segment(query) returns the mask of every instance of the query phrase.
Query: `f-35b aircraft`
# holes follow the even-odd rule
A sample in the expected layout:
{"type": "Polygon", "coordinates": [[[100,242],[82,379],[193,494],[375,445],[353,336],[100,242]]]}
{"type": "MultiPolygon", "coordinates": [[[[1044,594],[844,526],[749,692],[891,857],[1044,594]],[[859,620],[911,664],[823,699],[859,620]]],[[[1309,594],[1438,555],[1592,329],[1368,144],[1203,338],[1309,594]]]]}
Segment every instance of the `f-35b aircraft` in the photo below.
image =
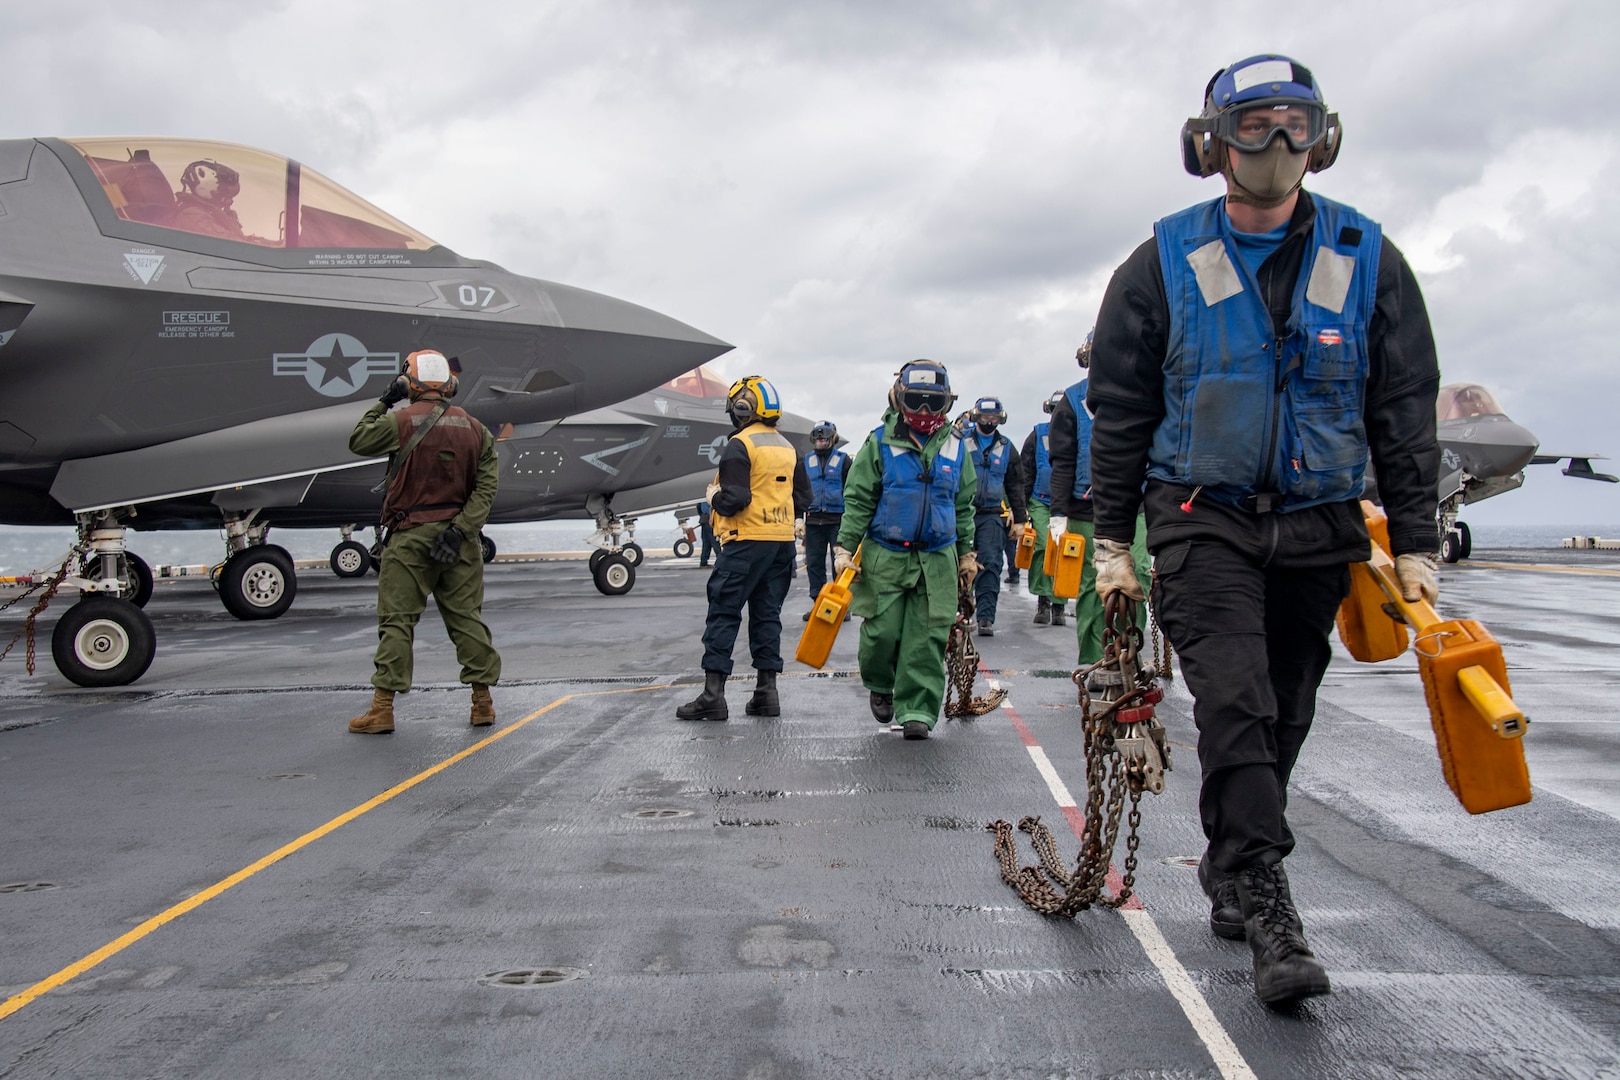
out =
{"type": "Polygon", "coordinates": [[[1562,474],[1588,480],[1620,482],[1616,476],[1595,472],[1590,462],[1604,457],[1590,454],[1540,454],[1538,437],[1509,418],[1488,389],[1476,383],[1457,383],[1441,387],[1437,399],[1437,428],[1441,457],[1439,476],[1439,519],[1443,560],[1452,564],[1471,555],[1471,537],[1467,524],[1457,519],[1462,507],[1522,487],[1525,466],[1569,461],[1562,474]]]}
{"type": "MultiPolygon", "coordinates": [[[[496,427],[501,469],[491,523],[517,523],[557,517],[589,517],[596,524],[590,568],[597,589],[606,595],[621,595],[631,590],[644,553],[634,538],[637,517],[690,506],[704,495],[733,426],[723,407],[728,383],[702,366],[630,400],[556,421],[496,427]]],[[[361,466],[313,474],[300,489],[298,501],[262,506],[255,521],[268,527],[341,528],[343,539],[331,551],[330,568],[341,577],[361,577],[372,567],[375,552],[352,534],[379,517],[383,495],[376,488],[384,473],[384,459],[373,459],[361,466]]],[[[208,495],[156,501],[143,506],[135,523],[141,528],[185,528],[217,522],[220,514],[208,495]]],[[[241,618],[276,618],[293,604],[295,579],[262,581],[250,589],[220,590],[227,607],[241,618]]],[[[808,451],[811,420],[786,412],[778,429],[802,450],[808,451]]],[[[132,553],[127,554],[136,574],[144,576],[136,601],[150,597],[150,570],[132,553]]],[[[481,536],[487,561],[495,555],[493,541],[481,536]]]]}
{"type": "Polygon", "coordinates": [[[63,564],[82,594],[53,632],[53,656],[65,676],[82,685],[120,685],[140,677],[156,652],[151,622],[126,598],[137,586],[124,546],[125,528],[155,504],[200,499],[214,506],[232,552],[219,576],[222,598],[292,589],[292,561],[285,549],[264,542],[267,509],[298,504],[314,477],[369,464],[346,450],[349,431],[414,349],[434,348],[460,360],[463,404],[493,428],[534,424],[604,407],[687,372],[731,348],[726,343],[653,311],[596,293],[520,276],[455,253],[296,161],[264,151],[221,143],[153,138],[0,140],[0,365],[7,390],[0,402],[0,523],[78,525],[79,542],[63,564]]]}

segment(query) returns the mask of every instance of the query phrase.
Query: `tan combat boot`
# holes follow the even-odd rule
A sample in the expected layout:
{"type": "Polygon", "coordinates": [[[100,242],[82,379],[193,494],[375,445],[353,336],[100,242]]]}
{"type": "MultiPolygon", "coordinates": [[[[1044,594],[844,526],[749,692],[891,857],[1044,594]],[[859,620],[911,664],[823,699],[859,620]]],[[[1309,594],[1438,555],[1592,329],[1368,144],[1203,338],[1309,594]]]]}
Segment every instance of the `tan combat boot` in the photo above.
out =
{"type": "Polygon", "coordinates": [[[371,734],[392,733],[394,729],[393,701],[396,694],[391,690],[375,689],[371,705],[365,713],[352,719],[349,723],[349,731],[356,733],[371,734]]]}
{"type": "Polygon", "coordinates": [[[471,710],[469,720],[471,726],[487,726],[492,724],[496,718],[489,686],[481,684],[473,684],[471,710]]]}

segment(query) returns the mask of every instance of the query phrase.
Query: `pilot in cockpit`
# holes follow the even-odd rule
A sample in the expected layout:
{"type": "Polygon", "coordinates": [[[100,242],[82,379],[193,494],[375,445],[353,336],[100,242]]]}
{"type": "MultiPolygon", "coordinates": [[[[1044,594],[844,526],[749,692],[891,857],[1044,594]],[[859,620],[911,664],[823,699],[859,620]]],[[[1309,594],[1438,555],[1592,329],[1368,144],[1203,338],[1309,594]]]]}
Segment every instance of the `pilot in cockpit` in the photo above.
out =
{"type": "Polygon", "coordinates": [[[181,177],[182,191],[176,195],[177,210],[173,226],[190,232],[236,240],[247,240],[241,221],[230,205],[240,191],[240,177],[234,169],[212,160],[197,160],[187,166],[181,177]]]}

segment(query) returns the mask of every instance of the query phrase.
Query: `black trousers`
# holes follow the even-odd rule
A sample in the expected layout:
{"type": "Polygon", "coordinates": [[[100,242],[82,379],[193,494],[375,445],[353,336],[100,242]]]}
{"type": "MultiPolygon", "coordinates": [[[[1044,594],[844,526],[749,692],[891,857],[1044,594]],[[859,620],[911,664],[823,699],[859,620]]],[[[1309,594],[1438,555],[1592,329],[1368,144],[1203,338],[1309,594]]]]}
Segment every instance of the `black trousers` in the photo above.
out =
{"type": "Polygon", "coordinates": [[[748,641],[754,669],[781,672],[784,666],[780,650],[782,606],[794,572],[795,548],[794,541],[735,540],[722,545],[707,586],[709,606],[703,641],[702,670],[730,674],[733,669],[732,653],[740,627],[742,611],[746,605],[749,618],[748,641]]]}
{"type": "Polygon", "coordinates": [[[812,604],[822,588],[828,581],[831,562],[832,547],[836,544],[840,523],[823,524],[807,522],[805,527],[804,550],[809,597],[812,604]]]}
{"type": "Polygon", "coordinates": [[[1265,566],[1218,540],[1193,540],[1168,545],[1156,553],[1153,610],[1177,652],[1186,685],[1193,696],[1202,779],[1199,809],[1213,867],[1224,873],[1280,861],[1293,849],[1294,839],[1285,819],[1287,782],[1314,718],[1316,693],[1330,658],[1329,634],[1338,605],[1349,590],[1349,565],[1286,569],[1265,566]]]}

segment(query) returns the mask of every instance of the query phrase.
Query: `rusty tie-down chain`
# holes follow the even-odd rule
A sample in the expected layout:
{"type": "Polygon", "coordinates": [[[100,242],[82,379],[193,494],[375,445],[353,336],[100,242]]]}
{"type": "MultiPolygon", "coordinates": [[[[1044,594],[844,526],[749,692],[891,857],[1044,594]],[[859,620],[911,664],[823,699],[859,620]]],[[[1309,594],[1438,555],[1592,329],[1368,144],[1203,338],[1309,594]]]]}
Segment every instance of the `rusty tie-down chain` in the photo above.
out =
{"type": "MultiPolygon", "coordinates": [[[[45,610],[67,575],[68,567],[74,558],[71,552],[50,580],[43,584],[45,590],[27,615],[24,626],[0,652],[0,661],[7,656],[18,641],[26,637],[25,662],[27,674],[34,675],[36,668],[35,630],[37,617],[45,610]]],[[[0,606],[0,612],[27,598],[40,588],[42,583],[34,583],[19,595],[0,606]]]]}
{"type": "MultiPolygon", "coordinates": [[[[1154,669],[1165,682],[1173,682],[1175,677],[1173,662],[1173,650],[1167,634],[1162,634],[1155,610],[1149,603],[1148,612],[1150,627],[1152,655],[1154,669]]],[[[1151,582],[1156,585],[1157,573],[1155,568],[1151,582]]]]}
{"type": "Polygon", "coordinates": [[[1141,666],[1142,633],[1134,624],[1134,603],[1116,591],[1104,603],[1104,657],[1095,665],[1073,672],[1081,714],[1087,788],[1084,830],[1077,862],[1072,872],[1063,866],[1050,830],[1037,816],[1024,816],[1017,828],[1029,835],[1040,865],[1019,867],[1013,825],[1000,819],[987,826],[995,833],[995,853],[1004,879],[1034,911],[1070,917],[1095,905],[1117,908],[1131,898],[1138,857],[1141,795],[1144,789],[1157,794],[1163,790],[1163,773],[1171,767],[1163,725],[1154,717],[1154,707],[1164,696],[1156,682],[1157,668],[1141,666]],[[1111,896],[1104,891],[1123,816],[1127,826],[1125,859],[1120,890],[1111,896]]]}
{"type": "Polygon", "coordinates": [[[973,689],[979,663],[979,655],[972,640],[973,617],[976,609],[971,583],[959,586],[957,616],[949,631],[946,654],[947,689],[943,710],[945,717],[955,718],[983,715],[999,706],[1009,693],[1005,688],[997,688],[982,696],[973,696],[973,689]]]}

